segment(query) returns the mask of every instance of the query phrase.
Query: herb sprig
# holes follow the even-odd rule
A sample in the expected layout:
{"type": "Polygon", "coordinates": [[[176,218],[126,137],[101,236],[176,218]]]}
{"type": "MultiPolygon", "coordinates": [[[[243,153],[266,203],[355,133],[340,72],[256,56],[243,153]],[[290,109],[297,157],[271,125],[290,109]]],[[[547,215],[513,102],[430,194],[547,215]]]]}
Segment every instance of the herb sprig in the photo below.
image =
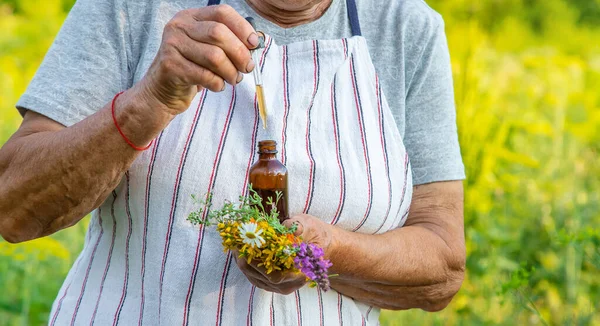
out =
{"type": "Polygon", "coordinates": [[[191,195],[195,204],[200,205],[199,209],[190,213],[187,219],[194,225],[202,225],[207,226],[216,225],[230,221],[237,221],[241,223],[246,223],[252,220],[256,222],[265,221],[277,232],[281,234],[294,234],[297,229],[297,225],[293,224],[290,228],[281,224],[279,218],[279,213],[277,210],[277,204],[282,197],[282,193],[278,190],[274,201],[272,197],[268,197],[265,204],[271,207],[270,213],[267,213],[260,195],[250,185],[248,191],[248,196],[240,196],[237,204],[227,200],[220,209],[212,209],[212,201],[213,197],[210,192],[202,199],[195,195],[191,195]]]}

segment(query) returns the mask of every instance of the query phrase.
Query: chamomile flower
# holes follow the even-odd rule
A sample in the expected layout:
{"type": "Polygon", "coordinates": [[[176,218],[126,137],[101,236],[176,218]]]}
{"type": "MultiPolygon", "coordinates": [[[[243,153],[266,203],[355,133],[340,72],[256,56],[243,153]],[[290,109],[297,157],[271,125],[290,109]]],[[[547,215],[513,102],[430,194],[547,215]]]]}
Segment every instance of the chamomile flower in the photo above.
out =
{"type": "Polygon", "coordinates": [[[248,245],[259,247],[259,248],[266,242],[261,236],[263,229],[257,229],[257,224],[252,222],[247,222],[249,223],[244,223],[239,226],[238,227],[239,234],[242,239],[243,243],[250,244],[248,245]]]}

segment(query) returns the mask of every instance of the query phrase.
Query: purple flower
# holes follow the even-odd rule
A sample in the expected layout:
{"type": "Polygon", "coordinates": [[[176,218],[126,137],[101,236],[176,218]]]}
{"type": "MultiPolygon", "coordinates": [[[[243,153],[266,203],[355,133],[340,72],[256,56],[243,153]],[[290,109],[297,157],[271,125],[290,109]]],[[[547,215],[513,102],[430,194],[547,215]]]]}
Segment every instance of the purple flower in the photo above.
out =
{"type": "Polygon", "coordinates": [[[301,243],[295,247],[299,249],[294,259],[295,267],[297,268],[318,286],[323,290],[326,291],[330,289],[330,284],[327,272],[328,268],[332,266],[331,262],[323,258],[324,254],[323,249],[314,244],[301,243]]]}

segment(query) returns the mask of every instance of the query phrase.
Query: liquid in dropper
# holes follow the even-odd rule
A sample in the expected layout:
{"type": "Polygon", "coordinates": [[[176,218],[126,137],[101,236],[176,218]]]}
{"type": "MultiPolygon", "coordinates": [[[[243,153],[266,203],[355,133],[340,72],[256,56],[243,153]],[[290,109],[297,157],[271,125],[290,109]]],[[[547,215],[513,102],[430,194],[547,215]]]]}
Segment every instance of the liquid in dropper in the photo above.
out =
{"type": "Polygon", "coordinates": [[[267,129],[266,112],[266,107],[265,103],[263,90],[262,85],[256,85],[256,89],[257,99],[259,111],[260,116],[263,123],[263,129],[267,129]]]}

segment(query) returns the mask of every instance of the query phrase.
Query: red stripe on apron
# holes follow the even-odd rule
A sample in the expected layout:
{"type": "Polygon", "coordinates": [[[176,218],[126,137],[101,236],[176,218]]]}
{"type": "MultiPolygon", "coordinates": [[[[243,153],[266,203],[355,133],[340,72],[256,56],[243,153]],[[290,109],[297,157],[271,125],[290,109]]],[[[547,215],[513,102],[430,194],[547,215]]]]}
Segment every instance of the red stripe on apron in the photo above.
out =
{"type": "Polygon", "coordinates": [[[296,306],[297,310],[298,326],[302,325],[302,314],[300,300],[299,290],[298,289],[295,293],[296,306]]]}
{"type": "Polygon", "coordinates": [[[384,116],[382,113],[382,106],[381,89],[378,76],[376,76],[376,91],[378,103],[378,115],[379,121],[380,137],[384,162],[385,164],[386,173],[388,189],[388,203],[385,215],[385,217],[380,225],[377,229],[373,234],[379,232],[384,225],[388,218],[391,207],[392,199],[392,187],[389,169],[387,145],[385,134],[384,120],[384,116]]]}
{"type": "Polygon", "coordinates": [[[284,166],[287,158],[286,155],[285,147],[287,139],[287,121],[289,113],[290,106],[289,97],[289,90],[288,65],[287,46],[282,46],[282,64],[283,86],[283,101],[284,113],[283,115],[282,140],[281,161],[284,166]]]}
{"type": "MultiPolygon", "coordinates": [[[[93,313],[90,319],[90,325],[92,325],[94,321],[97,311],[100,300],[101,294],[101,292],[98,296],[93,313]]],[[[99,207],[99,220],[100,230],[100,234],[98,238],[98,243],[102,235],[104,231],[103,230],[101,214],[101,210],[99,207]]],[[[102,292],[102,287],[101,290],[102,292]]]]}
{"type": "Polygon", "coordinates": [[[128,170],[125,174],[126,180],[126,194],[125,201],[126,203],[125,208],[128,219],[128,233],[126,238],[125,259],[125,271],[123,287],[122,294],[117,310],[115,314],[113,322],[113,326],[118,324],[120,317],[121,312],[127,295],[127,291],[129,278],[129,253],[130,243],[132,231],[132,219],[130,209],[130,205],[129,201],[130,197],[130,178],[128,170]]]}
{"type": "MultiPolygon", "coordinates": [[[[90,324],[93,324],[97,311],[103,291],[104,285],[110,266],[115,241],[116,233],[116,219],[114,213],[114,207],[117,196],[116,192],[113,190],[113,200],[111,208],[111,214],[113,222],[112,237],[111,244],[107,258],[107,260],[103,275],[101,281],[100,286],[100,290],[97,298],[96,303],[93,314],[90,320],[90,324]]],[[[71,325],[73,325],[75,321],[76,317],[77,309],[71,321],[71,325]]],[[[95,249],[92,253],[92,255],[95,255],[95,249]]],[[[77,307],[79,307],[79,303],[77,307]]]]}
{"type": "Polygon", "coordinates": [[[220,289],[217,309],[216,324],[217,325],[221,325],[222,319],[222,309],[224,297],[224,289],[225,291],[227,277],[229,273],[229,270],[231,266],[232,257],[232,253],[228,252],[226,259],[221,281],[220,285],[220,289]]]}
{"type": "Polygon", "coordinates": [[[318,52],[318,41],[313,41],[313,50],[314,72],[313,76],[314,82],[314,89],[311,101],[307,111],[306,139],[306,149],[308,157],[310,161],[310,168],[308,190],[304,210],[303,209],[304,214],[308,214],[312,201],[314,189],[314,182],[315,178],[316,166],[312,153],[310,138],[311,116],[311,112],[318,89],[320,73],[319,67],[318,52]]]}
{"type": "Polygon", "coordinates": [[[274,295],[275,294],[271,293],[271,297],[270,312],[270,326],[273,326],[274,324],[274,312],[273,299],[274,295]]]}
{"type": "Polygon", "coordinates": [[[144,216],[144,228],[142,240],[141,265],[141,290],[140,313],[139,317],[138,326],[142,326],[145,298],[145,293],[144,289],[145,279],[145,263],[146,251],[147,237],[148,223],[150,195],[151,185],[151,180],[154,170],[154,166],[156,159],[156,155],[164,132],[161,132],[153,148],[151,157],[149,163],[148,167],[148,171],[146,179],[145,201],[144,216]]]}
{"type": "Polygon", "coordinates": [[[362,143],[366,167],[367,176],[368,182],[368,200],[367,207],[362,220],[352,231],[355,232],[363,226],[367,219],[370,213],[372,205],[372,182],[370,162],[369,156],[368,149],[366,145],[366,132],[364,122],[364,118],[362,110],[362,104],[360,98],[360,94],[358,88],[356,77],[356,73],[354,65],[354,56],[350,56],[350,69],[355,101],[356,104],[362,143]]]}
{"type": "Polygon", "coordinates": [[[250,298],[248,308],[247,322],[247,326],[251,326],[252,324],[253,301],[255,290],[256,292],[256,286],[253,285],[251,288],[250,298]]]}
{"type": "Polygon", "coordinates": [[[322,294],[320,289],[318,287],[317,290],[317,294],[319,301],[319,310],[320,322],[320,326],[324,326],[324,318],[323,303],[322,294]]]}
{"type": "Polygon", "coordinates": [[[406,213],[403,215],[400,221],[397,221],[398,217],[400,214],[402,206],[404,202],[406,190],[407,188],[408,175],[409,169],[408,170],[409,161],[408,154],[406,151],[405,156],[404,168],[405,174],[403,189],[402,194],[402,199],[397,211],[396,216],[394,220],[394,224],[392,225],[399,225],[396,223],[401,223],[408,214],[409,210],[407,209],[406,213]]]}
{"type": "Polygon", "coordinates": [[[159,314],[159,320],[161,315],[163,281],[164,277],[170,244],[171,234],[172,236],[172,230],[176,209],[180,183],[187,155],[191,141],[195,132],[208,91],[207,91],[206,87],[203,91],[194,116],[193,122],[191,126],[182,152],[174,186],[171,209],[167,229],[160,274],[159,279],[159,302],[158,306],[159,314]]]}
{"type": "Polygon", "coordinates": [[[336,83],[336,78],[335,76],[331,88],[331,97],[332,119],[332,123],[334,131],[334,136],[336,148],[336,153],[338,165],[340,172],[340,196],[338,206],[335,213],[331,223],[335,225],[339,221],[343,208],[345,201],[345,192],[346,188],[345,175],[345,171],[341,155],[340,145],[339,128],[339,122],[337,112],[337,106],[335,85],[336,83]]]}
{"type": "MultiPolygon", "coordinates": [[[[212,170],[207,193],[208,194],[212,192],[218,171],[223,150],[226,140],[234,110],[235,109],[236,93],[235,87],[232,87],[232,96],[228,114],[222,132],[212,170]]],[[[184,308],[184,314],[183,325],[188,325],[189,321],[189,312],[198,269],[198,265],[205,228],[203,224],[199,233],[192,274],[184,308]]],[[[206,219],[207,212],[205,209],[202,219],[206,219]]]]}
{"type": "Polygon", "coordinates": [[[373,308],[374,307],[370,306],[366,313],[366,317],[367,321],[369,319],[369,315],[373,308]]]}
{"type": "MultiPolygon", "coordinates": [[[[72,279],[71,282],[67,286],[65,290],[65,291],[61,297],[58,302],[57,309],[54,314],[50,323],[51,326],[54,326],[57,318],[62,306],[62,304],[70,287],[72,283],[72,279]]],[[[77,270],[77,268],[74,269],[77,270]]]]}
{"type": "MultiPolygon", "coordinates": [[[[53,326],[54,325],[62,307],[63,302],[72,284],[75,273],[74,273],[62,296],[60,298],[58,302],[56,310],[49,324],[53,326]]],[[[102,228],[101,209],[102,208],[98,208],[99,223],[100,225],[101,231],[97,239],[97,244],[96,242],[95,248],[97,247],[103,232],[102,228]]],[[[80,263],[82,259],[77,259],[77,261],[74,268],[74,271],[77,271],[80,263]]]]}
{"type": "Polygon", "coordinates": [[[343,325],[342,310],[342,296],[339,292],[338,294],[338,309],[339,325],[341,326],[343,325]]]}

